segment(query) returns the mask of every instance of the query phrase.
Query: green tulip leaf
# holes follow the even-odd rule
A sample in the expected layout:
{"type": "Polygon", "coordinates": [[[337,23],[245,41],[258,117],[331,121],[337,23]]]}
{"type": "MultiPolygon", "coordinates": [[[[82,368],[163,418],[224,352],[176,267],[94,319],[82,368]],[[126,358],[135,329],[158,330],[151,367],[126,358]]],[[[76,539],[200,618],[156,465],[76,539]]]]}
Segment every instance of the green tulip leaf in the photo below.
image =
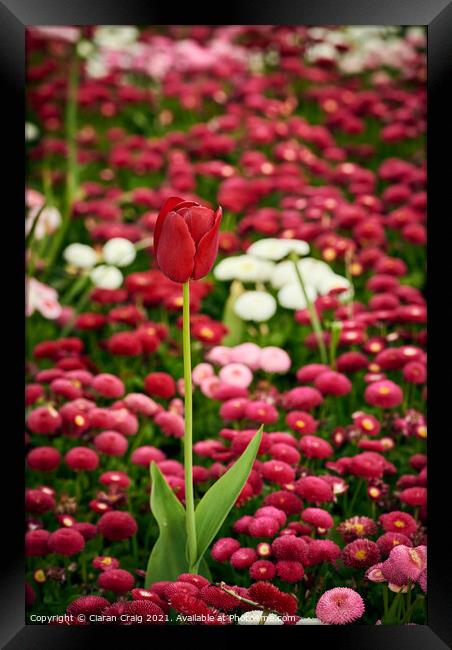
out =
{"type": "MultiPolygon", "coordinates": [[[[152,583],[159,581],[174,581],[181,574],[189,571],[188,562],[186,556],[186,547],[187,541],[185,515],[185,509],[168,484],[157,465],[154,461],[150,467],[152,486],[150,501],[152,512],[159,526],[160,533],[150,555],[146,573],[145,586],[149,587],[152,583]]],[[[210,569],[203,559],[199,564],[198,572],[211,581],[210,569]]]]}
{"type": "Polygon", "coordinates": [[[197,539],[198,561],[202,558],[219,530],[236,501],[246,482],[250,473],[262,439],[263,426],[261,426],[240,457],[226,473],[211,486],[197,506],[195,512],[197,539]]]}
{"type": "Polygon", "coordinates": [[[149,558],[146,574],[145,586],[149,587],[152,583],[165,580],[174,581],[180,574],[188,571],[188,563],[186,557],[186,547],[187,539],[185,521],[185,509],[168,484],[156,463],[152,462],[150,468],[152,487],[150,499],[151,510],[158,524],[160,533],[158,539],[155,543],[149,558]]]}

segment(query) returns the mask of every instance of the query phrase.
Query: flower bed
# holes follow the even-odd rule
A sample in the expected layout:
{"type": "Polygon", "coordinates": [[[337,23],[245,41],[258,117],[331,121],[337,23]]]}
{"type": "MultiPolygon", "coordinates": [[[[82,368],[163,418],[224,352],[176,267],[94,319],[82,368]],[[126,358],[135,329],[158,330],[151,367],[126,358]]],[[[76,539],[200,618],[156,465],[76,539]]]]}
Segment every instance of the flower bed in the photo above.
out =
{"type": "Polygon", "coordinates": [[[26,597],[28,622],[77,625],[96,624],[425,624],[427,518],[425,228],[425,34],[421,28],[172,26],[168,27],[29,28],[28,33],[26,235],[27,239],[26,478],[26,597]],[[194,509],[220,486],[203,516],[194,509]]]}

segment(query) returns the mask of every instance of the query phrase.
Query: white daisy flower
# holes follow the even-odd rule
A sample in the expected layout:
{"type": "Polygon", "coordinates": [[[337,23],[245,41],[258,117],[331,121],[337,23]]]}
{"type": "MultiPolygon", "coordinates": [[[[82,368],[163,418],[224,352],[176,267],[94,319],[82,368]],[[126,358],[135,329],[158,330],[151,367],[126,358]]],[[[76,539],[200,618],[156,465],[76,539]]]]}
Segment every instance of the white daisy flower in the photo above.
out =
{"type": "Polygon", "coordinates": [[[120,270],[114,266],[103,265],[99,265],[92,270],[90,274],[90,279],[96,287],[104,289],[118,289],[122,284],[123,280],[123,276],[120,270]]]}
{"type": "MultiPolygon", "coordinates": [[[[239,617],[238,622],[239,625],[259,625],[260,622],[263,615],[263,611],[259,610],[253,610],[244,613],[239,617]]],[[[283,625],[284,623],[280,617],[275,614],[269,613],[266,618],[264,625],[283,625]]]]}
{"type": "Polygon", "coordinates": [[[241,319],[248,321],[263,322],[268,320],[275,314],[277,307],[276,299],[270,294],[264,291],[246,291],[237,298],[234,304],[234,311],[241,319]]]}
{"type": "Polygon", "coordinates": [[[73,243],[66,247],[63,253],[63,256],[66,262],[78,268],[85,269],[90,269],[97,263],[98,256],[95,250],[90,246],[79,243],[73,243]]]}
{"type": "Polygon", "coordinates": [[[102,252],[104,260],[108,264],[120,267],[127,266],[133,262],[136,256],[136,250],[134,244],[127,239],[120,237],[110,239],[103,247],[102,252]]]}
{"type": "Polygon", "coordinates": [[[254,242],[247,250],[248,253],[257,257],[275,261],[281,260],[289,255],[289,253],[293,251],[299,255],[305,255],[309,253],[310,248],[308,243],[302,240],[292,239],[265,238],[254,242]]]}

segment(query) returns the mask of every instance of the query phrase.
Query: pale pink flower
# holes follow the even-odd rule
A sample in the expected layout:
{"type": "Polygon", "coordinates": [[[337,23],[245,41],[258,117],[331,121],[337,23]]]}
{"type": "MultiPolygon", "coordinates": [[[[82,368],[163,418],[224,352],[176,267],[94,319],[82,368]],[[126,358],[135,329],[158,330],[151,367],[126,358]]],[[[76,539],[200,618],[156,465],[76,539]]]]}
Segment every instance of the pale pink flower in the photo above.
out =
{"type": "Polygon", "coordinates": [[[232,349],[228,347],[224,346],[215,346],[210,350],[206,356],[207,361],[219,365],[223,366],[227,364],[232,362],[232,349]]]}
{"type": "Polygon", "coordinates": [[[175,413],[181,416],[185,415],[184,414],[184,402],[179,398],[173,398],[170,402],[168,408],[169,412],[175,413]]]}
{"type": "Polygon", "coordinates": [[[417,581],[420,575],[427,565],[427,559],[426,546],[418,546],[414,548],[400,544],[394,547],[391,551],[389,557],[389,562],[393,564],[402,574],[406,580],[417,581]]]}
{"type": "Polygon", "coordinates": [[[185,383],[183,378],[181,378],[176,381],[177,393],[183,397],[185,396],[185,383]]]}
{"type": "Polygon", "coordinates": [[[26,188],[25,193],[25,202],[27,207],[31,209],[36,208],[41,208],[45,201],[44,195],[37,191],[32,188],[26,188]]]}
{"type": "Polygon", "coordinates": [[[386,582],[386,579],[382,572],[383,563],[378,563],[373,565],[366,570],[365,575],[366,579],[370,581],[379,583],[380,582],[386,582]]]}
{"type": "Polygon", "coordinates": [[[62,308],[58,301],[58,294],[55,289],[38,281],[34,278],[26,278],[26,315],[31,316],[35,310],[39,311],[44,318],[51,320],[57,319],[61,314],[62,308]]]}
{"type": "Polygon", "coordinates": [[[220,380],[226,384],[246,388],[250,385],[253,380],[253,375],[250,369],[245,365],[241,363],[230,363],[222,368],[219,373],[220,380]]]}
{"type": "Polygon", "coordinates": [[[212,365],[208,363],[200,363],[193,368],[192,375],[192,380],[195,385],[200,386],[203,380],[208,377],[212,376],[214,374],[214,370],[212,365]]]}
{"type": "Polygon", "coordinates": [[[178,414],[170,412],[162,411],[156,415],[155,420],[156,424],[160,427],[164,434],[167,436],[178,438],[182,438],[184,435],[184,419],[178,414]]]}
{"type": "Polygon", "coordinates": [[[200,384],[201,391],[206,397],[212,398],[216,388],[220,386],[222,382],[217,376],[213,375],[213,376],[208,377],[202,381],[201,386],[200,384]]]}
{"type": "Polygon", "coordinates": [[[231,360],[235,363],[242,363],[249,367],[252,371],[258,369],[260,366],[261,348],[255,344],[250,342],[247,342],[232,348],[231,360]]]}
{"type": "Polygon", "coordinates": [[[61,224],[61,215],[57,208],[49,206],[41,210],[41,207],[36,207],[31,209],[28,214],[25,221],[25,234],[28,235],[32,230],[36,217],[38,220],[34,230],[34,238],[37,240],[42,240],[45,236],[53,234],[61,224]]]}
{"type": "Polygon", "coordinates": [[[276,347],[270,346],[262,349],[260,360],[260,365],[261,369],[267,372],[272,373],[285,374],[289,369],[291,365],[291,361],[289,356],[283,349],[276,347]]]}
{"type": "Polygon", "coordinates": [[[60,40],[70,43],[76,43],[80,37],[80,31],[77,27],[63,26],[35,26],[29,29],[35,34],[43,38],[47,38],[51,39],[60,40]]]}

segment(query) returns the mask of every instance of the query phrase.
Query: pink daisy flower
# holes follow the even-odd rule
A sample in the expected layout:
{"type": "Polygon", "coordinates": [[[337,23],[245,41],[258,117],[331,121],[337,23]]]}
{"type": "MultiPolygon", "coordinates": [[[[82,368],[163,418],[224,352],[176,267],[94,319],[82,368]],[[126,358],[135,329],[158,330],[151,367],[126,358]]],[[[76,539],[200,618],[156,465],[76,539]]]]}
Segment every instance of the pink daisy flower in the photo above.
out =
{"type": "Polygon", "coordinates": [[[253,380],[253,375],[250,369],[245,365],[241,363],[231,363],[224,366],[219,373],[220,380],[224,383],[230,385],[243,387],[245,388],[249,386],[253,380]]]}
{"type": "Polygon", "coordinates": [[[339,625],[354,622],[362,616],[365,610],[364,600],[354,589],[338,587],[326,591],[320,598],[317,604],[316,611],[316,615],[323,623],[339,625]]]}

